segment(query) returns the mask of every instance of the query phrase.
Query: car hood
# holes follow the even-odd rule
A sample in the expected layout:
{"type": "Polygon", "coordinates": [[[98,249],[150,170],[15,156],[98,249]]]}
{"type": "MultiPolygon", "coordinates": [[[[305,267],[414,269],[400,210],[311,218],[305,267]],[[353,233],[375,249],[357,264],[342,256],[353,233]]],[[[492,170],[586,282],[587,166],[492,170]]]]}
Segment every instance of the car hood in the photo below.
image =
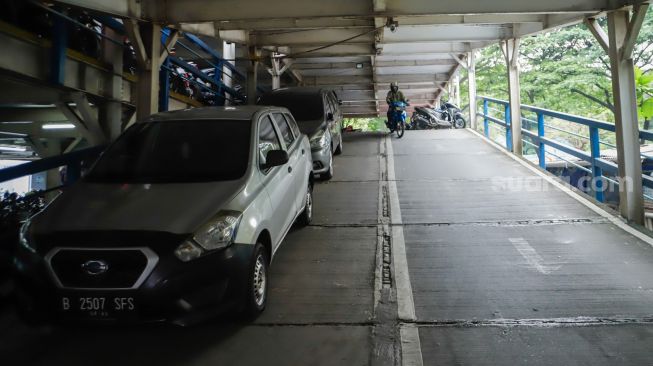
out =
{"type": "Polygon", "coordinates": [[[191,233],[207,221],[238,194],[245,184],[242,180],[221,182],[172,184],[105,184],[80,182],[67,190],[56,199],[40,214],[33,219],[33,226],[35,233],[44,234],[61,231],[114,230],[137,231],[163,231],[173,233],[191,233]]]}
{"type": "Polygon", "coordinates": [[[318,130],[324,129],[326,126],[326,122],[323,120],[309,120],[307,121],[298,121],[298,126],[300,130],[303,134],[305,134],[310,137],[315,134],[318,130]]]}

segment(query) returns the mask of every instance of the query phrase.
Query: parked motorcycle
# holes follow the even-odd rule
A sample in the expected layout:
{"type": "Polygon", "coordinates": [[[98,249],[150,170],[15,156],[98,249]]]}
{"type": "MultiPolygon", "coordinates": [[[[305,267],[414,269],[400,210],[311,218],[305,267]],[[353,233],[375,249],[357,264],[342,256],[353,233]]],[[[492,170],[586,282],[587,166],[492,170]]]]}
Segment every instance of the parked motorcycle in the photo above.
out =
{"type": "Polygon", "coordinates": [[[407,116],[406,112],[406,108],[410,104],[399,101],[395,102],[392,102],[389,107],[390,109],[390,121],[386,121],[386,125],[390,131],[390,133],[396,132],[398,137],[399,138],[403,137],[406,126],[406,120],[407,116]]]}
{"type": "Polygon", "coordinates": [[[411,117],[411,121],[409,129],[419,130],[430,129],[448,128],[452,128],[452,124],[442,116],[442,113],[436,113],[436,110],[426,107],[415,107],[415,111],[411,117]]]}
{"type": "Polygon", "coordinates": [[[0,304],[8,295],[8,289],[10,289],[10,269],[11,263],[19,238],[20,227],[25,220],[39,212],[45,207],[45,201],[41,192],[33,192],[21,197],[15,193],[4,192],[0,199],[0,304]]]}
{"type": "Polygon", "coordinates": [[[462,111],[457,105],[447,102],[446,102],[441,105],[441,109],[445,111],[449,121],[452,123],[454,128],[458,129],[465,128],[466,124],[466,120],[463,116],[462,111]]]}
{"type": "Polygon", "coordinates": [[[455,105],[444,101],[440,108],[416,107],[415,111],[411,117],[410,129],[421,129],[464,128],[466,123],[461,110],[455,105]]]}

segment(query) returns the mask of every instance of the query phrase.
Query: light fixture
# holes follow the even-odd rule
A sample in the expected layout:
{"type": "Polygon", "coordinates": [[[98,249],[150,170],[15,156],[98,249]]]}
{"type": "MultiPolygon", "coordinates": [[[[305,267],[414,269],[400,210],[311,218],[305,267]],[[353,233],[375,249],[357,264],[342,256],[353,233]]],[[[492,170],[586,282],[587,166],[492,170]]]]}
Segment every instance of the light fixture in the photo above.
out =
{"type": "Polygon", "coordinates": [[[361,63],[357,63],[356,65],[356,69],[361,69],[363,68],[363,64],[361,63]]]}
{"type": "Polygon", "coordinates": [[[46,124],[42,125],[42,129],[47,130],[67,129],[71,129],[75,128],[74,124],[68,123],[49,123],[51,124],[46,124]]]}
{"type": "Polygon", "coordinates": [[[399,26],[398,21],[394,20],[394,18],[390,17],[388,17],[386,21],[386,27],[388,27],[392,33],[396,32],[396,30],[398,27],[399,26]]]}

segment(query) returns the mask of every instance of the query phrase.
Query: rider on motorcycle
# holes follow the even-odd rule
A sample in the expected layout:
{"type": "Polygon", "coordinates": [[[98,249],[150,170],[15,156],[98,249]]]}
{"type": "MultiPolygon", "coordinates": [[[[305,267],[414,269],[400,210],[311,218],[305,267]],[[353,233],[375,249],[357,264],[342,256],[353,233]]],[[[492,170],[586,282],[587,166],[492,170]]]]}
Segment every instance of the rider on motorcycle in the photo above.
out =
{"type": "MultiPolygon", "coordinates": [[[[390,90],[387,94],[386,101],[389,107],[394,102],[400,101],[406,103],[407,101],[403,94],[399,89],[398,83],[395,81],[390,84],[390,90]]],[[[390,107],[387,113],[388,123],[391,123],[391,114],[392,112],[390,107]]]]}

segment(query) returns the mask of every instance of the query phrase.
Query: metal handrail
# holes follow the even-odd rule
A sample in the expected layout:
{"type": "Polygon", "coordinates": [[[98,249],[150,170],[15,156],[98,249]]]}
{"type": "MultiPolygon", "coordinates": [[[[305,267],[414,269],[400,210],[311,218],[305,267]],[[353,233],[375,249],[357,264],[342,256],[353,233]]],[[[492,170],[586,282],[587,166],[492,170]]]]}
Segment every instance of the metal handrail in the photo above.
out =
{"type": "MultiPolygon", "coordinates": [[[[591,169],[582,167],[581,169],[588,172],[597,179],[597,184],[601,187],[603,180],[614,181],[603,174],[606,173],[612,176],[618,176],[618,165],[601,157],[601,145],[615,146],[601,140],[599,130],[615,132],[615,125],[607,122],[528,105],[521,105],[519,110],[535,113],[538,121],[522,117],[526,121],[536,124],[539,129],[536,133],[522,127],[522,134],[530,138],[528,145],[536,147],[540,167],[546,170],[546,154],[553,155],[567,162],[574,164],[566,159],[546,150],[547,145],[591,164],[591,169]],[[590,151],[586,152],[569,145],[550,139],[545,136],[546,129],[553,129],[580,138],[590,140],[590,151]],[[545,117],[553,118],[572,123],[580,124],[589,127],[589,137],[545,123],[545,117]]],[[[482,101],[483,111],[476,114],[484,119],[483,128],[485,136],[489,138],[490,123],[498,125],[505,129],[506,149],[512,150],[510,123],[510,103],[504,100],[483,96],[477,98],[482,101]],[[502,110],[490,106],[490,104],[502,106],[504,110],[502,119],[490,115],[490,110],[501,114],[502,110]]],[[[639,131],[640,139],[653,141],[653,131],[639,131]]],[[[642,175],[643,186],[653,188],[653,177],[642,175]]],[[[604,192],[600,189],[595,190],[595,196],[598,201],[604,202],[604,192]]]]}
{"type": "Polygon", "coordinates": [[[44,171],[57,168],[63,166],[67,166],[66,175],[66,183],[68,184],[73,182],[81,176],[81,165],[83,161],[97,158],[105,148],[105,146],[97,146],[79,150],[73,152],[51,157],[41,159],[2,169],[0,169],[0,183],[44,171]]]}

